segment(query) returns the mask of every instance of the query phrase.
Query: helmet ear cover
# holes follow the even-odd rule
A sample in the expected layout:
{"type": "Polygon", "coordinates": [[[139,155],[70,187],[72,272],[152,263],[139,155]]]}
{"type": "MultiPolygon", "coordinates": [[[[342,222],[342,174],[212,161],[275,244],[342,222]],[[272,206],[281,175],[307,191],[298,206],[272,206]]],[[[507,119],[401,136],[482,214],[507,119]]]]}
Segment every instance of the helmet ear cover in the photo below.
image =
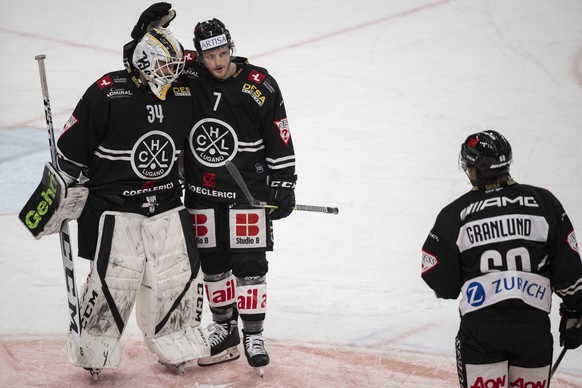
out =
{"type": "Polygon", "coordinates": [[[509,143],[504,136],[497,132],[492,130],[481,132],[469,136],[461,146],[461,150],[459,156],[459,166],[464,172],[470,166],[474,166],[480,178],[494,178],[509,173],[509,168],[512,161],[512,151],[509,143]]]}
{"type": "Polygon", "coordinates": [[[134,51],[132,61],[133,65],[148,82],[151,90],[159,99],[164,100],[171,84],[180,76],[184,69],[185,63],[182,45],[177,40],[170,31],[164,28],[159,27],[148,31],[138,43],[134,51]]]}

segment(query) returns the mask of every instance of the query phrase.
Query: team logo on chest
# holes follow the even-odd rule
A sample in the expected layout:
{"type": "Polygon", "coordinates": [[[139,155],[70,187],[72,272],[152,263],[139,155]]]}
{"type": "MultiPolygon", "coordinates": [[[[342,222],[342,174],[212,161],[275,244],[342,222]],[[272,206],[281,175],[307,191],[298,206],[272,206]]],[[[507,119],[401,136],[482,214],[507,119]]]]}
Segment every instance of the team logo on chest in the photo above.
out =
{"type": "Polygon", "coordinates": [[[218,167],[223,166],[226,161],[235,157],[238,146],[238,138],[233,128],[225,122],[214,118],[205,118],[196,123],[190,133],[189,144],[192,152],[198,162],[207,167],[218,167]]]}
{"type": "Polygon", "coordinates": [[[162,131],[151,131],[140,138],[135,144],[132,150],[131,164],[134,171],[140,178],[149,180],[162,178],[168,175],[171,170],[174,163],[176,151],[176,147],[172,138],[162,131]]]}

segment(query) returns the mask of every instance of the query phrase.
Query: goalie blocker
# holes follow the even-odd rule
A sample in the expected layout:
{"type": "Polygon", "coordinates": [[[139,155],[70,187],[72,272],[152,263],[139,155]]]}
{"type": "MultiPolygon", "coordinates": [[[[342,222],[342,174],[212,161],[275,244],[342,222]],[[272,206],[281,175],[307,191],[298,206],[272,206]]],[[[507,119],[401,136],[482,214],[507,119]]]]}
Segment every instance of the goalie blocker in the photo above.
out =
{"type": "Polygon", "coordinates": [[[40,183],[27,202],[19,214],[19,218],[36,239],[59,232],[62,224],[65,220],[73,220],[79,218],[88,196],[88,188],[80,186],[67,187],[65,181],[61,175],[53,166],[50,162],[46,162],[42,178],[40,183]]]}

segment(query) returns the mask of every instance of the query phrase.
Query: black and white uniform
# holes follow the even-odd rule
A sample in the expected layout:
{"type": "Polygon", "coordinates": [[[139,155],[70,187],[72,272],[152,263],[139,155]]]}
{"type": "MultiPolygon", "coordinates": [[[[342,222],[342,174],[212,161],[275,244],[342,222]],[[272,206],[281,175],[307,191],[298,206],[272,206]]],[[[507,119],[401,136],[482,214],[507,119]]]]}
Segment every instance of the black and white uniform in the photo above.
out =
{"type": "Polygon", "coordinates": [[[151,216],[182,205],[177,161],[193,122],[193,102],[187,84],[176,83],[172,86],[165,101],[160,100],[143,87],[138,87],[126,70],[108,73],[90,86],[76,107],[58,140],[59,168],[76,180],[81,172],[88,181],[83,184],[90,190],[89,200],[79,221],[79,256],[92,260],[96,246],[97,223],[102,212],[106,210],[124,211],[151,216]]]}
{"type": "MultiPolygon", "coordinates": [[[[251,207],[239,187],[225,167],[225,161],[231,161],[236,165],[254,197],[263,201],[267,200],[269,179],[284,179],[295,175],[295,154],[285,107],[281,92],[274,78],[263,68],[249,64],[246,58],[237,57],[233,61],[237,67],[235,74],[224,81],[215,79],[195,61],[184,71],[190,80],[190,87],[195,99],[195,123],[188,137],[188,144],[185,156],[185,204],[191,213],[201,257],[202,267],[205,275],[225,274],[231,272],[236,278],[253,277],[264,277],[268,270],[266,251],[273,250],[272,224],[265,209],[251,207]]],[[[239,309],[243,318],[260,320],[264,319],[264,308],[247,310],[243,299],[239,298],[239,309]]],[[[238,292],[261,294],[258,298],[266,303],[266,284],[262,284],[260,290],[239,288],[238,292]]],[[[230,277],[215,285],[217,295],[226,292],[230,277]]],[[[209,289],[210,306],[213,306],[213,289],[209,289]]],[[[220,301],[218,305],[230,304],[234,299],[230,298],[228,302],[220,301]]]]}
{"type": "Polygon", "coordinates": [[[106,74],[88,88],[66,124],[58,142],[59,168],[72,179],[79,179],[89,190],[88,200],[78,222],[79,256],[92,260],[91,272],[80,296],[81,325],[80,350],[74,341],[69,341],[70,358],[75,365],[90,368],[116,368],[120,360],[119,342],[136,299],[138,325],[144,334],[146,345],[165,363],[177,363],[208,355],[208,347],[198,331],[202,306],[203,287],[197,249],[189,216],[181,201],[181,188],[178,172],[178,159],[193,122],[193,101],[187,84],[173,83],[164,101],[159,99],[124,70],[106,74]]]}
{"type": "Polygon", "coordinates": [[[462,387],[483,386],[512,386],[515,382],[543,387],[549,386],[549,374],[552,357],[553,342],[548,315],[553,291],[569,306],[582,308],[582,264],[573,227],[560,202],[547,190],[510,181],[508,185],[486,190],[475,189],[457,199],[441,211],[422,249],[422,278],[435,292],[438,298],[455,299],[461,294],[460,305],[461,324],[456,341],[460,383],[462,387]]]}

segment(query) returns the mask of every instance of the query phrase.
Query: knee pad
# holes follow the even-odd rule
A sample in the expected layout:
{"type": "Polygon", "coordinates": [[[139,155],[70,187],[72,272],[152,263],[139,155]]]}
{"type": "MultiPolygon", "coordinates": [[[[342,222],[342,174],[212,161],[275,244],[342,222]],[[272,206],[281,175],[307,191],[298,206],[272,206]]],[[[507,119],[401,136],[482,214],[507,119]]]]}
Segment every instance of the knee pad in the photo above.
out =
{"type": "Polygon", "coordinates": [[[265,276],[268,271],[268,263],[265,252],[250,252],[248,253],[238,253],[232,254],[232,272],[237,278],[256,277],[260,277],[265,276]]]}

